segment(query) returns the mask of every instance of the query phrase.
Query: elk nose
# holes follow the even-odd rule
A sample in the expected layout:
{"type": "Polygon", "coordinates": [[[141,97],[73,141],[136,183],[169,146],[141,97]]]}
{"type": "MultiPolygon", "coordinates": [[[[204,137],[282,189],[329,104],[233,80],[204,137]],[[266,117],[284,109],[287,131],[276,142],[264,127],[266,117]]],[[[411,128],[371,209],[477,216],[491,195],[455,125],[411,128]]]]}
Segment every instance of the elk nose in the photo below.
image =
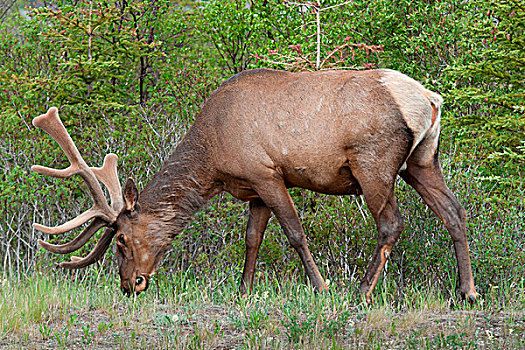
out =
{"type": "Polygon", "coordinates": [[[130,297],[134,290],[134,286],[132,283],[133,279],[122,279],[121,282],[121,290],[124,295],[128,297],[130,297]]]}
{"type": "Polygon", "coordinates": [[[124,295],[128,297],[132,294],[131,293],[128,287],[127,289],[125,286],[122,286],[121,289],[124,295]]]}
{"type": "Polygon", "coordinates": [[[146,291],[149,285],[149,281],[148,277],[143,275],[139,275],[135,280],[135,287],[134,289],[137,294],[141,292],[146,291]]]}

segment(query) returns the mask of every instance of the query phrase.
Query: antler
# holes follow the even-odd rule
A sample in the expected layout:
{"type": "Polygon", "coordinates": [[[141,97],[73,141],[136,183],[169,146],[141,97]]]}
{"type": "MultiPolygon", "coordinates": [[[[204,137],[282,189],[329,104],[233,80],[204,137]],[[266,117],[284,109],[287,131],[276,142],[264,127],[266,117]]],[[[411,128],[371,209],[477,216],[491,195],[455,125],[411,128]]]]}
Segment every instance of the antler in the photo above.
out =
{"type": "MultiPolygon", "coordinates": [[[[60,145],[71,164],[68,168],[61,170],[35,165],[31,169],[40,174],[63,178],[78,174],[83,178],[93,198],[94,203],[93,207],[71,220],[61,225],[54,227],[50,227],[34,223],[34,228],[49,234],[58,234],[66,232],[78,227],[90,220],[94,219],[83,232],[70,242],[62,245],[55,245],[39,240],[39,244],[44,248],[52,252],[63,254],[77,250],[85,244],[100,228],[110,225],[115,221],[124,205],[121,188],[117,172],[117,163],[118,157],[114,154],[106,155],[102,168],[93,168],[88,166],[83,159],[73,141],[59,118],[57,108],[53,107],[45,114],[33,119],[33,125],[45,131],[60,145]],[[107,187],[111,200],[111,206],[109,206],[101,188],[99,181],[107,187]]],[[[82,259],[73,257],[71,262],[60,265],[70,268],[77,268],[86,266],[98,260],[108,247],[114,234],[113,228],[108,228],[92,252],[86,257],[82,259]]]]}

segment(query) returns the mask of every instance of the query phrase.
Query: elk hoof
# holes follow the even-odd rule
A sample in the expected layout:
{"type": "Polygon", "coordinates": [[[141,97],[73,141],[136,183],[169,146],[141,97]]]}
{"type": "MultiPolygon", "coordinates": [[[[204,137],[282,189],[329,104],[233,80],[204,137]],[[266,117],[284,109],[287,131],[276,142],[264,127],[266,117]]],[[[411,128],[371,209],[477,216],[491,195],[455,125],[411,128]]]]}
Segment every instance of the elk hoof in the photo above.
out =
{"type": "Polygon", "coordinates": [[[316,294],[319,294],[330,293],[330,289],[328,288],[326,284],[324,284],[324,286],[319,287],[315,287],[314,290],[316,294]]]}
{"type": "Polygon", "coordinates": [[[479,295],[475,291],[473,292],[461,293],[463,294],[463,298],[470,304],[473,305],[477,300],[479,295]]]}

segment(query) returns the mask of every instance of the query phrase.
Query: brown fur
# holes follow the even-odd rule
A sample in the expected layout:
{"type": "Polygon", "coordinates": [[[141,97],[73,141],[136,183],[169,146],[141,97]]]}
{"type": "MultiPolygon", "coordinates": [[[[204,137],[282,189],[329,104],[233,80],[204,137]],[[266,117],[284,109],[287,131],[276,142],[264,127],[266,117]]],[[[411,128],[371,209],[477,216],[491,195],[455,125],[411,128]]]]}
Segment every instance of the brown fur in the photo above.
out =
{"type": "MultiPolygon", "coordinates": [[[[445,223],[454,240],[459,267],[460,291],[474,301],[476,297],[467,246],[464,210],[445,184],[437,160],[441,97],[398,72],[387,70],[359,71],[327,71],[294,73],[260,69],[243,72],[229,79],[211,95],[187,134],[163,167],[139,196],[136,211],[123,210],[115,223],[117,240],[122,234],[124,244],[119,244],[118,254],[123,290],[139,292],[147,288],[147,281],[173,239],[209,199],[224,190],[241,200],[250,202],[250,215],[246,239],[246,258],[241,289],[243,293],[251,290],[256,259],[266,224],[272,212],[278,219],[291,244],[299,254],[312,285],[320,291],[327,288],[310,253],[305,237],[287,188],[300,187],[327,194],[363,194],[378,227],[378,245],[359,289],[369,297],[386,262],[385,247],[393,247],[404,227],[393,192],[398,173],[421,194],[425,201],[445,223]]],[[[126,198],[126,207],[134,206],[126,198]]]]}

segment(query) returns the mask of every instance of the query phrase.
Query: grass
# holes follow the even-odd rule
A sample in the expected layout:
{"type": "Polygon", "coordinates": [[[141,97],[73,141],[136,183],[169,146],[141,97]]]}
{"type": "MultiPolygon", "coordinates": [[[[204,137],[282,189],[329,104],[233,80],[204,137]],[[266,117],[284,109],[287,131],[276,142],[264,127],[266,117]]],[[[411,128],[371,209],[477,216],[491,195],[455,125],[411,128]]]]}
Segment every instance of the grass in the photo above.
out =
{"type": "Polygon", "coordinates": [[[122,297],[112,276],[102,276],[99,281],[78,283],[72,278],[58,272],[54,275],[38,274],[19,282],[3,280],[0,292],[0,348],[59,348],[82,347],[111,348],[155,348],[196,349],[229,348],[248,349],[275,348],[327,349],[356,348],[370,349],[379,348],[450,348],[473,349],[525,347],[525,290],[523,285],[509,286],[515,298],[511,300],[497,296],[507,291],[496,289],[472,306],[447,298],[430,288],[407,288],[401,292],[385,281],[378,286],[373,305],[369,307],[361,302],[353,287],[333,286],[330,293],[317,294],[306,285],[290,280],[277,282],[259,275],[256,288],[253,294],[246,298],[238,297],[236,279],[217,276],[213,280],[223,282],[215,284],[184,274],[177,276],[176,283],[169,283],[166,279],[158,278],[149,291],[137,297],[122,297]]]}

